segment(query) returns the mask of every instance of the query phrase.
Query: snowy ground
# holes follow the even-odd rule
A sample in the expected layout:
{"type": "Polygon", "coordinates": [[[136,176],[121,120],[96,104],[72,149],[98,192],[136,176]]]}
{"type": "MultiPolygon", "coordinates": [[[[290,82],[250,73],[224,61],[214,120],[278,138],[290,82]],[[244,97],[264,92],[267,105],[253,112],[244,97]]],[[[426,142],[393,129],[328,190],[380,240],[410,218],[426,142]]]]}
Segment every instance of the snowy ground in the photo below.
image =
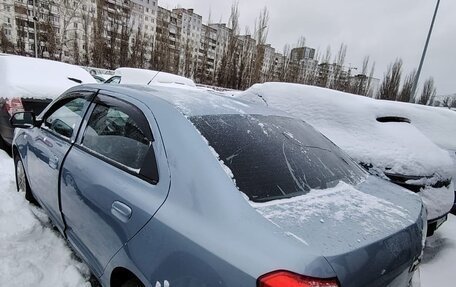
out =
{"type": "MultiPolygon", "coordinates": [[[[48,218],[40,209],[29,204],[22,195],[16,192],[13,161],[5,152],[0,150],[0,278],[0,286],[37,286],[58,286],[71,287],[82,286],[86,287],[90,286],[89,279],[89,272],[87,266],[76,259],[60,234],[50,226],[48,218]]],[[[436,233],[433,237],[428,240],[423,263],[421,267],[421,287],[442,286],[454,286],[454,265],[452,261],[456,259],[456,217],[451,215],[449,219],[436,233]]]]}

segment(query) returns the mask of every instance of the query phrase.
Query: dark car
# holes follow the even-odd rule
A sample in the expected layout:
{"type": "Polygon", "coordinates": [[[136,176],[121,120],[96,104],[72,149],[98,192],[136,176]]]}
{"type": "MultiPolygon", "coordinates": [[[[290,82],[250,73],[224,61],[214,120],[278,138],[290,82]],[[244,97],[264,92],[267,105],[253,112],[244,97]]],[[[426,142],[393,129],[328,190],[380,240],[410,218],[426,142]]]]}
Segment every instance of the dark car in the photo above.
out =
{"type": "Polygon", "coordinates": [[[170,286],[174,287],[203,286],[283,287],[288,286],[338,287],[395,286],[408,287],[421,258],[426,226],[426,212],[419,197],[396,185],[369,175],[335,145],[305,122],[278,111],[198,90],[155,86],[129,86],[100,84],[79,86],[71,89],[55,101],[36,119],[32,113],[16,113],[11,121],[17,128],[13,144],[18,190],[24,191],[27,198],[37,200],[75,251],[88,265],[103,286],[170,286]]]}
{"type": "Polygon", "coordinates": [[[0,54],[0,148],[10,147],[13,139],[13,129],[9,122],[10,117],[16,112],[23,111],[29,111],[33,112],[37,115],[41,113],[50,102],[70,87],[83,83],[95,83],[95,79],[86,71],[80,67],[64,63],[48,60],[4,54],[0,54]]]}

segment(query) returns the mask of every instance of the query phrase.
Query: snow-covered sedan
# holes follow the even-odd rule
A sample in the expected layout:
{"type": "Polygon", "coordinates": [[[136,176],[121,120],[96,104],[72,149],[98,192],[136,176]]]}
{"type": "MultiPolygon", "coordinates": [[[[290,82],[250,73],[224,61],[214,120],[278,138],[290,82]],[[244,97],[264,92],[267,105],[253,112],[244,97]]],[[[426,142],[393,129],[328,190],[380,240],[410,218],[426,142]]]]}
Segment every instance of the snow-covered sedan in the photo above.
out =
{"type": "Polygon", "coordinates": [[[84,83],[95,83],[95,79],[86,71],[81,67],[60,62],[43,59],[4,54],[0,54],[0,149],[4,146],[10,147],[13,139],[13,129],[9,122],[10,117],[16,112],[21,111],[32,111],[37,114],[41,113],[50,102],[69,88],[84,83]]]}
{"type": "Polygon", "coordinates": [[[303,121],[274,110],[202,91],[158,86],[129,86],[100,84],[79,86],[66,92],[36,118],[33,113],[16,113],[11,120],[16,129],[13,146],[18,190],[24,192],[27,198],[37,200],[75,251],[88,265],[103,286],[243,286],[247,287],[322,286],[328,287],[409,286],[421,258],[426,229],[426,212],[419,196],[387,181],[369,175],[331,142],[303,121]]]}
{"type": "MultiPolygon", "coordinates": [[[[297,84],[281,83],[267,83],[255,85],[236,97],[285,111],[289,114],[304,120],[316,128],[346,152],[356,161],[364,166],[372,173],[389,180],[421,195],[428,211],[429,236],[445,221],[454,201],[454,187],[452,181],[452,177],[454,170],[453,162],[448,152],[437,145],[427,137],[415,126],[410,122],[410,118],[404,116],[405,106],[409,109],[416,105],[376,100],[369,98],[327,89],[297,84]]],[[[438,117],[439,113],[428,111],[427,116],[431,122],[433,117],[438,117]]],[[[453,137],[447,134],[448,139],[453,137]]],[[[425,121],[424,116],[421,121],[425,121]]]]}

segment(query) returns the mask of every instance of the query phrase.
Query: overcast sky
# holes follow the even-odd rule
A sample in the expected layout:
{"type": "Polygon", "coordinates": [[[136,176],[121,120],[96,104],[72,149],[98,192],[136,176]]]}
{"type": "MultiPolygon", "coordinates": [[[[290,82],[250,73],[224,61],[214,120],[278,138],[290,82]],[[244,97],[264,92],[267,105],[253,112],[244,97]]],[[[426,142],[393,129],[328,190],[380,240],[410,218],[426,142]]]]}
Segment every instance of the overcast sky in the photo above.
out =
{"type": "MultiPolygon", "coordinates": [[[[369,55],[376,63],[375,77],[382,78],[389,64],[399,57],[403,59],[406,73],[418,66],[424,44],[435,7],[436,0],[334,0],[239,0],[241,28],[242,33],[247,25],[254,31],[254,22],[263,7],[267,7],[270,15],[268,40],[277,50],[282,51],[285,44],[295,44],[301,35],[306,38],[306,45],[324,51],[329,44],[334,55],[343,41],[348,47],[346,63],[360,68],[364,56],[369,55]]],[[[442,0],[422,73],[421,80],[432,75],[435,79],[439,95],[444,94],[456,93],[456,0],[442,0]]],[[[194,8],[196,13],[201,14],[206,24],[210,12],[212,22],[227,21],[230,13],[231,0],[159,0],[159,5],[169,9],[177,7],[194,8]]]]}

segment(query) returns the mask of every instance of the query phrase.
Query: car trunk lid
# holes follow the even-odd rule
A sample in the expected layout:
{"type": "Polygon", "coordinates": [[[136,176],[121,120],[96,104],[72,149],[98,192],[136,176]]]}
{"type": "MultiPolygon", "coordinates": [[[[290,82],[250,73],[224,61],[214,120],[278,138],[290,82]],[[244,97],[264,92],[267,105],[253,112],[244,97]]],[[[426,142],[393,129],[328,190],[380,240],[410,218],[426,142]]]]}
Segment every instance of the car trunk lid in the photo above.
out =
{"type": "Polygon", "coordinates": [[[422,249],[422,228],[421,209],[422,205],[419,198],[410,192],[379,179],[371,177],[355,187],[342,182],[333,188],[322,190],[313,190],[305,195],[292,198],[265,203],[252,203],[256,210],[266,218],[279,227],[288,235],[295,238],[325,256],[337,274],[342,286],[384,286],[401,276],[408,277],[408,270],[419,257],[422,249]]]}

